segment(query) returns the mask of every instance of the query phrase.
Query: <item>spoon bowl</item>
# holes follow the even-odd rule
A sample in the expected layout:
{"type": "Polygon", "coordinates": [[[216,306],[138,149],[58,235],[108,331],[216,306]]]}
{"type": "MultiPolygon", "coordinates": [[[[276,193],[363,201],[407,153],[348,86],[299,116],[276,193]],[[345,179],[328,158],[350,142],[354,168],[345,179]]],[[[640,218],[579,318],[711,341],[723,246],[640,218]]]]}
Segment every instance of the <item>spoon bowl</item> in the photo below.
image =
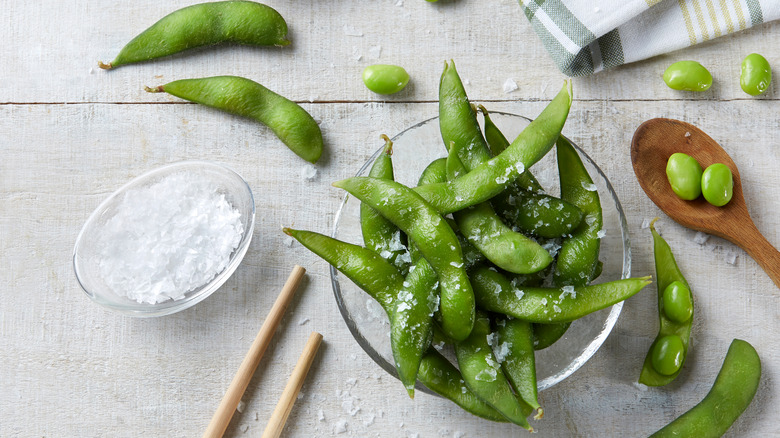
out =
{"type": "Polygon", "coordinates": [[[672,119],[658,118],[647,121],[638,127],[633,138],[631,148],[631,158],[634,171],[641,187],[652,201],[671,218],[683,226],[723,238],[741,247],[765,270],[775,284],[780,288],[780,253],[764,238],[750,217],[743,194],[740,175],[736,165],[725,150],[714,140],[700,129],[688,123],[672,119]],[[715,163],[723,163],[732,171],[734,182],[732,200],[724,206],[718,207],[709,204],[702,196],[692,201],[681,200],[672,190],[666,176],[666,165],[670,156],[677,152],[686,153],[698,161],[703,168],[715,163]]]}

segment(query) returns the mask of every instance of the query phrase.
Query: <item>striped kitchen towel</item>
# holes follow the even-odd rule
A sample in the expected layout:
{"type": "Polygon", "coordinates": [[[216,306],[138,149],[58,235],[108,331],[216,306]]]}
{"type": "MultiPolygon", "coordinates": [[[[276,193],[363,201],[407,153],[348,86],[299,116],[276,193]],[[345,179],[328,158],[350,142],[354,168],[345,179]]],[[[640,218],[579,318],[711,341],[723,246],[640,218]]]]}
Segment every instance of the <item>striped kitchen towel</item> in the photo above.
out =
{"type": "Polygon", "coordinates": [[[780,0],[519,0],[523,10],[555,62],[563,73],[570,76],[586,76],[601,70],[636,61],[689,46],[780,18],[780,0]]]}

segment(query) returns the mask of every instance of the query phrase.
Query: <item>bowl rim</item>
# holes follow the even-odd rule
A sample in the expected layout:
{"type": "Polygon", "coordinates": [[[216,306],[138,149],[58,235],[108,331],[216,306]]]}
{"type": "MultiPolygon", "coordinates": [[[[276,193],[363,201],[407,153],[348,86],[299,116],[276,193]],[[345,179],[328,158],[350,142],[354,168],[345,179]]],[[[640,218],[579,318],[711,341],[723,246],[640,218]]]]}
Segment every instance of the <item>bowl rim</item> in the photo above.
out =
{"type": "MultiPolygon", "coordinates": [[[[600,348],[611,333],[621,313],[624,302],[621,301],[610,307],[610,311],[605,320],[599,333],[569,365],[557,373],[537,382],[538,390],[542,391],[552,387],[570,376],[591,359],[600,348]]],[[[341,288],[338,271],[330,264],[330,274],[333,291],[338,307],[343,319],[354,338],[368,356],[378,365],[392,376],[398,379],[397,371],[370,343],[360,332],[357,323],[352,318],[341,295],[341,288]]],[[[631,248],[628,225],[622,205],[612,184],[603,171],[588,154],[574,142],[560,134],[569,141],[582,158],[593,167],[604,182],[611,199],[615,206],[620,224],[620,233],[623,246],[621,279],[628,279],[631,274],[631,248]]],[[[331,237],[336,237],[338,232],[340,219],[350,195],[345,194],[334,216],[331,237]]],[[[404,129],[390,139],[394,141],[408,132],[439,119],[438,115],[424,120],[404,129]]],[[[361,176],[384,150],[383,145],[368,158],[354,176],[361,176]]],[[[503,111],[491,111],[490,115],[499,115],[520,118],[529,122],[533,119],[520,115],[503,111]]],[[[417,381],[414,389],[433,395],[438,395],[417,381]]]]}
{"type": "Polygon", "coordinates": [[[245,256],[253,236],[256,218],[256,207],[253,193],[246,179],[231,167],[221,163],[205,160],[182,160],[160,166],[144,172],[137,176],[132,178],[110,194],[93,210],[82,226],[77,236],[72,253],[72,265],[74,274],[81,289],[92,301],[110,310],[127,316],[143,318],[158,317],[172,314],[189,308],[202,301],[221,287],[234,272],[245,256]],[[140,181],[173,171],[178,168],[194,167],[207,167],[227,173],[238,178],[248,194],[251,207],[251,213],[247,220],[247,224],[237,247],[233,252],[229,261],[225,268],[210,281],[199,288],[187,293],[184,298],[177,300],[167,300],[163,302],[154,304],[131,302],[126,306],[118,306],[100,299],[98,295],[88,289],[79,273],[79,248],[86,237],[86,233],[98,218],[114,200],[140,181]]]}

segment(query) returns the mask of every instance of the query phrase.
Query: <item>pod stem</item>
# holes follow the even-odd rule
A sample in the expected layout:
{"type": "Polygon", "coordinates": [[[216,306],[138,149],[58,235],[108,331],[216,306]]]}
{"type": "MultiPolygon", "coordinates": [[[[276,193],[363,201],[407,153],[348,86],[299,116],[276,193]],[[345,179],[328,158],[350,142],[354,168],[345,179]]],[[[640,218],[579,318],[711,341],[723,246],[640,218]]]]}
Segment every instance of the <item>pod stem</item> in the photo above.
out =
{"type": "Polygon", "coordinates": [[[153,87],[144,86],[144,90],[147,92],[151,93],[155,93],[164,92],[164,86],[160,85],[160,86],[155,87],[151,88],[153,87]]]}
{"type": "Polygon", "coordinates": [[[544,414],[544,411],[542,407],[539,407],[538,406],[536,416],[535,414],[533,418],[536,420],[539,420],[543,418],[544,414]]]}
{"type": "Polygon", "coordinates": [[[385,141],[385,146],[384,153],[388,155],[392,155],[393,153],[393,143],[389,137],[385,134],[381,134],[379,137],[385,141]]]}
{"type": "Polygon", "coordinates": [[[98,61],[98,64],[99,68],[106,70],[109,70],[113,68],[112,62],[107,64],[102,62],[103,61],[98,61]]]}

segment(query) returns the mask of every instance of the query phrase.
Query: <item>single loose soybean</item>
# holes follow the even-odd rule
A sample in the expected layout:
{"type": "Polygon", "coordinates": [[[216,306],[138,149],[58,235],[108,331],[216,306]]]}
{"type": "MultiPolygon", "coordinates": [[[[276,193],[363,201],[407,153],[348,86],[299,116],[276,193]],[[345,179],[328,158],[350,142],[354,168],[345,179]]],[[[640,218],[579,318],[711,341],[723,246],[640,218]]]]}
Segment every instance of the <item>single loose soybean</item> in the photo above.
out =
{"type": "Polygon", "coordinates": [[[674,281],[664,289],[663,296],[663,310],[666,317],[675,322],[682,323],[689,320],[693,313],[692,295],[690,290],[686,285],[679,281],[674,281]]]}
{"type": "Polygon", "coordinates": [[[659,339],[653,347],[652,354],[652,367],[659,373],[668,376],[675,374],[682,366],[685,356],[685,350],[681,338],[677,335],[668,335],[659,339]]]}
{"type": "Polygon", "coordinates": [[[663,80],[669,87],[676,90],[695,91],[705,91],[710,88],[713,82],[712,76],[706,68],[696,61],[679,61],[669,66],[663,74],[663,80]]]}
{"type": "Polygon", "coordinates": [[[761,54],[754,53],[747,56],[743,61],[741,65],[740,85],[743,91],[749,95],[756,96],[764,93],[768,89],[771,82],[772,75],[771,68],[767,60],[761,54]]]}
{"type": "Polygon", "coordinates": [[[720,163],[715,163],[706,168],[703,172],[701,182],[702,192],[706,200],[711,204],[718,207],[726,205],[731,199],[733,195],[733,176],[730,169],[724,164],[720,163]]]}
{"type": "Polygon", "coordinates": [[[362,74],[362,78],[365,85],[368,89],[376,93],[386,95],[397,93],[405,88],[409,81],[410,77],[406,70],[400,66],[381,64],[375,64],[365,68],[362,74]]]}
{"type": "Polygon", "coordinates": [[[693,200],[699,197],[701,193],[701,179],[703,170],[700,164],[692,157],[684,153],[675,153],[670,156],[667,162],[666,171],[667,177],[672,189],[677,196],[684,200],[693,200]]]}

